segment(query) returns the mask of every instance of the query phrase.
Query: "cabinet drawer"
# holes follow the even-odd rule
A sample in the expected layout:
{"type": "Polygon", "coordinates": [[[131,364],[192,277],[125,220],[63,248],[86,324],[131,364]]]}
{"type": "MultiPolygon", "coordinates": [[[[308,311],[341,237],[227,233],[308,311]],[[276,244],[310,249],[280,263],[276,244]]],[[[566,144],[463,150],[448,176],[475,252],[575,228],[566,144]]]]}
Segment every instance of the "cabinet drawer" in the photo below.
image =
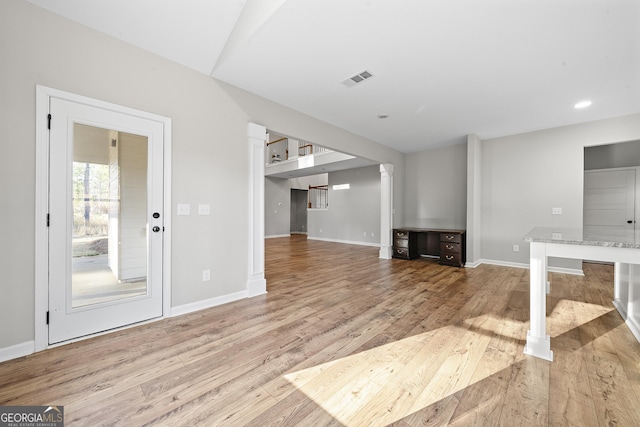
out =
{"type": "Polygon", "coordinates": [[[395,237],[393,246],[395,247],[404,248],[408,248],[409,244],[409,240],[406,238],[396,238],[395,237]]]}
{"type": "Polygon", "coordinates": [[[461,266],[462,264],[461,259],[461,255],[458,251],[458,253],[452,252],[445,252],[440,254],[439,264],[443,264],[455,266],[461,266]]]}
{"type": "Polygon", "coordinates": [[[461,237],[462,235],[458,233],[450,233],[442,232],[444,233],[440,233],[440,241],[442,242],[461,243],[461,237]]]}
{"type": "Polygon", "coordinates": [[[440,245],[440,253],[447,253],[460,254],[461,252],[460,247],[461,249],[461,245],[458,243],[441,242],[440,245]]]}
{"type": "Polygon", "coordinates": [[[409,235],[409,232],[401,230],[395,230],[394,233],[394,238],[402,238],[407,239],[409,235]]]}
{"type": "Polygon", "coordinates": [[[394,247],[393,250],[393,257],[407,259],[409,259],[409,252],[408,248],[402,248],[394,247]]]}

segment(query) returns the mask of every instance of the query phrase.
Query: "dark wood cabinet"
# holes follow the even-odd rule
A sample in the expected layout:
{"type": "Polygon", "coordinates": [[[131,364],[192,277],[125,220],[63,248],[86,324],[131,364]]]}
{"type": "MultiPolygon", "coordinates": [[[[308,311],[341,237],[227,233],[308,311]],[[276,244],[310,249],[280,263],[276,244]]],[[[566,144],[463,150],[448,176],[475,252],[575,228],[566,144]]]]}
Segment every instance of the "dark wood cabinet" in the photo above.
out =
{"type": "Polygon", "coordinates": [[[393,230],[393,256],[397,258],[410,259],[416,257],[418,252],[418,235],[404,230],[393,230]]]}
{"type": "Polygon", "coordinates": [[[466,263],[465,230],[430,229],[414,228],[393,229],[393,258],[413,259],[422,256],[438,258],[440,264],[461,267],[466,263]]]}

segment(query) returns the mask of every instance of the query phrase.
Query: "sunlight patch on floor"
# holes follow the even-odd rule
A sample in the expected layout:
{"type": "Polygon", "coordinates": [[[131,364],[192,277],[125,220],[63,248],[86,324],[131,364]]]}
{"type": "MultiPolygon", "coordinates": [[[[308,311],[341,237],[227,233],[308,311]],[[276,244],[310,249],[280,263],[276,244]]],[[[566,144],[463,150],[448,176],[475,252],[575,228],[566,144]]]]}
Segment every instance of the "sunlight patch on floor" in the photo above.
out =
{"type": "MultiPolygon", "coordinates": [[[[503,365],[495,364],[490,369],[482,369],[482,378],[475,378],[474,373],[494,335],[463,327],[447,326],[436,330],[410,337],[317,366],[285,375],[286,379],[342,424],[348,426],[354,425],[381,426],[397,421],[446,397],[511,365],[513,358],[506,357],[503,365]]],[[[492,323],[497,327],[501,319],[477,319],[486,325],[492,323]]]]}
{"type": "Polygon", "coordinates": [[[601,305],[584,302],[565,299],[561,299],[556,304],[552,311],[547,318],[547,333],[553,338],[561,335],[580,325],[588,323],[614,310],[613,306],[609,307],[601,305]]]}

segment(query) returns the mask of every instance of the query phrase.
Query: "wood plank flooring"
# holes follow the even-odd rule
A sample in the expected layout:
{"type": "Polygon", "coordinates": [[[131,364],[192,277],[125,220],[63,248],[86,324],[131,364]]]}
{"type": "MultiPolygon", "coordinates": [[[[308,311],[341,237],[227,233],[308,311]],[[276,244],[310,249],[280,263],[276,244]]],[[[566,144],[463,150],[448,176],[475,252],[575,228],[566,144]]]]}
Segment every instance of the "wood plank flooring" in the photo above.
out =
{"type": "Polygon", "coordinates": [[[0,364],[0,405],[64,405],[67,426],[119,425],[124,426],[406,426],[439,425],[468,426],[640,426],[640,346],[613,307],[613,267],[585,263],[585,277],[552,273],[547,322],[555,358],[553,363],[523,355],[529,313],[528,270],[487,265],[472,269],[439,266],[434,260],[379,260],[377,248],[307,240],[302,236],[266,240],[268,294],[78,342],[0,364]]]}

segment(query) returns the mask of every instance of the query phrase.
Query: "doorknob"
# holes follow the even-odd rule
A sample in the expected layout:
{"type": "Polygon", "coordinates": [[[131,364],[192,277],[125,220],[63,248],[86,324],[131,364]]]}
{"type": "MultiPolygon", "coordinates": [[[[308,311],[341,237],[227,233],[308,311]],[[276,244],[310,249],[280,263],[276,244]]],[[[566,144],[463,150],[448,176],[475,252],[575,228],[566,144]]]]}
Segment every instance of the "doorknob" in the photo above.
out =
{"type": "Polygon", "coordinates": [[[158,232],[160,231],[160,227],[158,226],[154,226],[152,229],[153,232],[158,232]]]}

